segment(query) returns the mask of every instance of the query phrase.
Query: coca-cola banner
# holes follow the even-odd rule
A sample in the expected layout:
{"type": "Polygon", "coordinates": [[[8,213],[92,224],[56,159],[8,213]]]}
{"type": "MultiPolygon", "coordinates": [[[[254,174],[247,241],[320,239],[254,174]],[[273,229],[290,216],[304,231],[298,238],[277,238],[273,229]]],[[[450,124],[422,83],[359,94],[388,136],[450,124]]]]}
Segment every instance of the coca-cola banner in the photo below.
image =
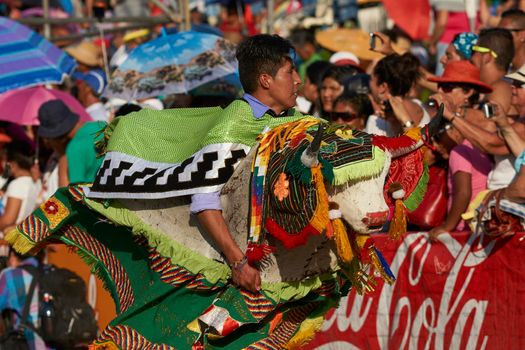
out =
{"type": "Polygon", "coordinates": [[[521,234],[496,240],[465,233],[439,235],[439,242],[429,242],[427,233],[413,233],[405,236],[404,241],[394,242],[384,235],[375,236],[376,245],[383,253],[397,278],[395,284],[391,286],[379,282],[374,292],[360,297],[354,292],[342,300],[338,309],[330,312],[327,316],[322,330],[306,349],[326,350],[331,349],[439,349],[525,349],[525,235],[521,234]]]}

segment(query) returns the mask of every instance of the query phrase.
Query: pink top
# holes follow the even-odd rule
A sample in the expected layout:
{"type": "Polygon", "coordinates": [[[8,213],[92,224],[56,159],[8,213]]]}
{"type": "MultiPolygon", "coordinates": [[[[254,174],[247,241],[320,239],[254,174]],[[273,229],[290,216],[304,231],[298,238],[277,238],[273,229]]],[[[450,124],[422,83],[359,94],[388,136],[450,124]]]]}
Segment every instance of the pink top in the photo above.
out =
{"type": "MultiPolygon", "coordinates": [[[[469,20],[467,16],[466,12],[448,12],[448,20],[443,34],[439,40],[440,43],[450,44],[452,41],[455,35],[464,32],[470,32],[469,20]]],[[[479,25],[479,12],[476,21],[476,29],[479,25]]]]}
{"type": "MultiPolygon", "coordinates": [[[[469,141],[465,140],[463,143],[454,147],[450,153],[449,159],[448,180],[447,178],[449,195],[448,204],[448,209],[449,211],[452,205],[454,189],[453,176],[456,172],[461,171],[471,174],[471,201],[475,198],[478,193],[486,189],[487,185],[487,178],[489,173],[492,169],[492,162],[488,155],[473,146],[469,141]]],[[[456,228],[459,231],[465,229],[465,225],[462,219],[456,228]]]]}

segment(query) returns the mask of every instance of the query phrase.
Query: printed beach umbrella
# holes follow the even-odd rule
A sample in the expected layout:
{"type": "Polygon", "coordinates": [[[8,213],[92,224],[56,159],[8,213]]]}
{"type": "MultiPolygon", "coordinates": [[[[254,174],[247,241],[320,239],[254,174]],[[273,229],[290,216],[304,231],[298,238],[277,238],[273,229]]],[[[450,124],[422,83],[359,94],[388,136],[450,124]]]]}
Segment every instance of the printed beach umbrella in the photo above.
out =
{"type": "Polygon", "coordinates": [[[15,89],[42,84],[51,83],[61,83],[67,75],[73,71],[76,66],[75,60],[55,46],[40,35],[27,27],[17,22],[4,17],[0,17],[0,93],[15,89]]]}
{"type": "Polygon", "coordinates": [[[237,61],[235,57],[235,46],[227,40],[215,35],[190,31],[160,37],[135,48],[113,74],[109,84],[104,93],[105,97],[117,97],[130,100],[177,93],[186,93],[199,86],[237,71],[237,61]]]}
{"type": "Polygon", "coordinates": [[[69,94],[62,91],[47,88],[41,86],[9,91],[0,95],[0,120],[12,122],[21,125],[39,125],[38,114],[38,110],[43,103],[54,99],[60,99],[75,113],[79,115],[81,120],[86,121],[92,120],[91,116],[89,115],[79,101],[69,94]]]}

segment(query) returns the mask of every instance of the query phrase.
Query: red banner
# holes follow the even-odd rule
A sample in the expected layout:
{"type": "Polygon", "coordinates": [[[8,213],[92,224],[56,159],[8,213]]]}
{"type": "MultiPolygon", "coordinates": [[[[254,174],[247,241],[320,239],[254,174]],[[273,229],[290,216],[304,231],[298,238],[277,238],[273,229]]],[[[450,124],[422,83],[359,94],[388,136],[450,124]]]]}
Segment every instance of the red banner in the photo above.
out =
{"type": "Polygon", "coordinates": [[[343,299],[338,309],[328,314],[322,330],[306,349],[328,350],[379,349],[525,349],[525,234],[519,234],[508,238],[493,240],[469,234],[440,235],[438,242],[429,243],[427,233],[413,233],[407,235],[402,242],[393,242],[383,235],[375,236],[376,245],[383,253],[397,278],[395,284],[391,286],[379,283],[374,292],[361,296],[353,292],[343,299]]]}

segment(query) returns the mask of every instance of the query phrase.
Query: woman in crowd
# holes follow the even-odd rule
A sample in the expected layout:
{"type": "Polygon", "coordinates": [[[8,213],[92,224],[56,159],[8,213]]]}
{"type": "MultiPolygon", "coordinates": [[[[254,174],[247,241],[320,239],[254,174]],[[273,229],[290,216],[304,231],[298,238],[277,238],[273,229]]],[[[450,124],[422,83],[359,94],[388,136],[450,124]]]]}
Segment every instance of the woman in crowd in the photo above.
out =
{"type": "Polygon", "coordinates": [[[0,230],[4,230],[9,227],[18,224],[26,217],[33,212],[37,204],[37,199],[41,189],[40,180],[35,181],[32,176],[31,169],[34,163],[30,146],[26,143],[21,141],[15,141],[5,145],[5,164],[13,180],[8,184],[7,189],[2,199],[3,211],[0,217],[0,230]]]}
{"type": "Polygon", "coordinates": [[[323,76],[325,72],[331,65],[328,61],[317,61],[310,64],[306,69],[305,80],[302,89],[302,96],[298,96],[297,101],[297,108],[299,111],[308,115],[319,117],[321,108],[319,97],[319,92],[323,76]]]}
{"type": "Polygon", "coordinates": [[[355,68],[347,65],[343,66],[333,65],[327,68],[323,76],[320,88],[319,94],[321,105],[321,112],[320,117],[324,117],[328,118],[328,114],[332,112],[334,101],[343,93],[345,84],[348,80],[358,72],[355,68]]]}
{"type": "MultiPolygon", "coordinates": [[[[440,148],[443,156],[448,158],[449,163],[448,178],[448,186],[449,196],[447,216],[442,224],[432,229],[429,233],[430,237],[434,238],[443,232],[460,231],[467,228],[461,218],[461,214],[466,211],[470,202],[482,191],[486,189],[487,177],[492,168],[492,163],[488,155],[476,148],[457,131],[454,127],[450,127],[439,140],[440,148]]],[[[448,106],[456,118],[464,116],[467,110],[477,103],[480,93],[490,93],[493,89],[482,82],[479,77],[479,69],[467,61],[455,61],[449,63],[445,68],[444,76],[428,79],[438,84],[439,96],[448,100],[448,106]]]]}
{"type": "Polygon", "coordinates": [[[333,110],[330,114],[330,119],[334,124],[347,125],[353,129],[364,130],[367,118],[374,111],[367,95],[353,92],[345,92],[335,100],[333,110]]]}
{"type": "Polygon", "coordinates": [[[366,129],[367,133],[390,136],[396,136],[402,133],[404,129],[427,124],[431,119],[419,100],[411,99],[408,95],[411,89],[420,77],[419,68],[420,64],[417,58],[408,52],[402,55],[391,54],[378,61],[373,71],[370,84],[372,101],[375,110],[375,114],[370,116],[367,122],[366,129]]]}

